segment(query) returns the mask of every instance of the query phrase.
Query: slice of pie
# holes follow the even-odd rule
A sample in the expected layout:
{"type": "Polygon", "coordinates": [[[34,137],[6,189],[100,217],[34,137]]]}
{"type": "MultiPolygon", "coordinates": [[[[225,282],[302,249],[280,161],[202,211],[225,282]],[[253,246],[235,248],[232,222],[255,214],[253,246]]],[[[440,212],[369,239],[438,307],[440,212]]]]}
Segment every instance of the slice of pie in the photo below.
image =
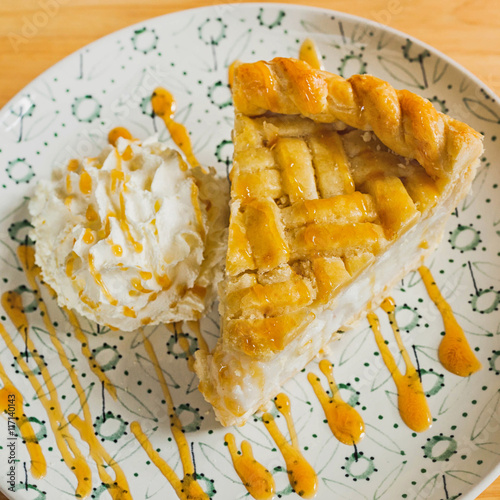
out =
{"type": "Polygon", "coordinates": [[[329,342],[369,310],[377,307],[393,286],[410,271],[418,267],[440,242],[448,216],[470,188],[483,149],[481,135],[466,125],[435,110],[429,101],[406,90],[396,90],[384,81],[370,75],[356,75],[348,79],[316,69],[300,60],[277,58],[272,61],[238,65],[234,72],[233,95],[235,110],[234,159],[231,177],[231,214],[225,276],[219,290],[222,334],[213,353],[198,352],[196,365],[201,390],[223,425],[241,424],[279,392],[281,385],[309,362],[329,342]]]}

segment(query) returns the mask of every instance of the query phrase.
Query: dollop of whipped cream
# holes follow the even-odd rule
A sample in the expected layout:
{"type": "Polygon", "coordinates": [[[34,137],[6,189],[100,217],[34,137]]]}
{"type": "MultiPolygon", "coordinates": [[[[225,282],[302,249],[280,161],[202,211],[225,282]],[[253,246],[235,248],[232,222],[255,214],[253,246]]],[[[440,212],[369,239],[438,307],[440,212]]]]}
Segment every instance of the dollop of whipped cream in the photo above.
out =
{"type": "Polygon", "coordinates": [[[34,231],[36,263],[40,266],[43,278],[55,291],[60,305],[73,309],[92,320],[127,332],[147,324],[196,319],[215,296],[215,288],[222,275],[227,212],[227,186],[211,172],[206,173],[199,168],[189,169],[179,154],[152,138],[141,143],[120,137],[115,146],[107,146],[98,157],[70,161],[66,167],[54,171],[51,179],[40,182],[29,205],[34,231]]]}

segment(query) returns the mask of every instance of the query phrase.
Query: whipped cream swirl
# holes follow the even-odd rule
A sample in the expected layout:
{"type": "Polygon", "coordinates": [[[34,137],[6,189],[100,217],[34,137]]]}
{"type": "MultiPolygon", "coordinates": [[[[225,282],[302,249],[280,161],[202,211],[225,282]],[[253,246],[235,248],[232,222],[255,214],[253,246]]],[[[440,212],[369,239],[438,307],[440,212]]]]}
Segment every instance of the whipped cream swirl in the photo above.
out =
{"type": "Polygon", "coordinates": [[[142,142],[119,138],[115,146],[106,147],[98,157],[70,161],[65,168],[54,171],[52,179],[40,182],[30,203],[37,264],[41,267],[43,279],[56,291],[59,303],[101,324],[128,331],[147,324],[194,319],[200,315],[214,294],[214,288],[222,273],[224,229],[224,203],[227,198],[221,181],[199,169],[189,169],[179,154],[153,139],[142,142]],[[216,245],[212,234],[210,248],[206,248],[210,228],[219,233],[216,245]]]}

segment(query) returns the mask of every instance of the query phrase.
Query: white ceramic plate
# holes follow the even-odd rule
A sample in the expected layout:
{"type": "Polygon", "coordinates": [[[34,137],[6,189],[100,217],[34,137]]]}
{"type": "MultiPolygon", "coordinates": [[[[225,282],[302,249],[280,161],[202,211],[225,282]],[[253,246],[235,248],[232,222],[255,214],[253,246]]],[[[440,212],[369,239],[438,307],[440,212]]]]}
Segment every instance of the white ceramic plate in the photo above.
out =
{"type": "MultiPolygon", "coordinates": [[[[0,113],[1,292],[28,285],[14,253],[19,243],[26,241],[28,224],[27,201],[39,179],[48,176],[53,166],[75,156],[93,155],[105,144],[107,132],[116,125],[126,125],[136,137],[145,138],[160,129],[162,140],[171,141],[159,120],[152,120],[149,96],[155,87],[162,84],[173,92],[180,106],[176,117],[191,131],[195,152],[203,164],[216,166],[223,176],[230,164],[233,112],[226,78],[228,65],[237,58],[245,61],[295,55],[306,36],[315,39],[323,55],[326,69],[347,76],[361,71],[370,73],[429,98],[436,106],[484,133],[486,151],[472,193],[457,209],[448,223],[449,233],[429,263],[440,287],[453,308],[484,368],[467,380],[447,372],[435,358],[443,323],[417,275],[411,273],[394,292],[404,340],[415,364],[418,360],[434,421],[431,430],[417,435],[404,425],[395,406],[395,388],[365,321],[331,348],[330,356],[342,395],[358,408],[367,425],[366,438],[359,444],[360,460],[354,461],[353,448],[338,443],[324,421],[323,412],[303,372],[286,384],[301,448],[319,475],[318,499],[342,498],[357,499],[431,499],[474,498],[500,471],[500,367],[499,262],[500,236],[499,165],[500,108],[495,96],[462,68],[424,44],[383,26],[344,14],[311,8],[273,4],[223,5],[181,12],[147,21],[103,38],[63,60],[21,91],[0,113]]],[[[178,452],[173,441],[160,387],[138,334],[106,331],[84,321],[89,343],[99,364],[118,389],[117,401],[104,394],[69,325],[53,300],[47,298],[50,314],[88,398],[98,437],[125,472],[134,499],[176,498],[169,483],[148,458],[127,426],[138,419],[161,456],[182,476],[178,452]]],[[[188,370],[180,348],[167,328],[148,329],[192,448],[201,485],[217,500],[234,500],[247,495],[229,459],[222,429],[196,388],[197,378],[188,370]]],[[[0,343],[0,360],[27,403],[25,409],[32,422],[49,465],[45,479],[36,481],[29,473],[29,458],[23,443],[17,442],[17,499],[73,499],[76,481],[61,458],[44,409],[7,348],[0,343]]],[[[31,339],[45,357],[65,414],[80,412],[80,406],[66,370],[60,365],[37,309],[29,313],[31,339]]],[[[293,497],[282,458],[260,420],[232,430],[239,444],[243,437],[251,441],[256,458],[274,473],[279,495],[293,497]]],[[[91,458],[93,498],[110,498],[91,458]]],[[[201,323],[205,336],[213,342],[217,334],[216,313],[201,323]]],[[[23,338],[4,316],[2,322],[23,351],[23,338]]],[[[33,298],[29,288],[19,288],[28,307],[33,298]]],[[[6,443],[7,424],[0,422],[0,443],[6,443]]],[[[0,449],[0,471],[7,462],[7,447],[0,449]]],[[[395,344],[388,324],[383,322],[384,337],[395,344]]],[[[70,430],[85,454],[88,449],[74,430],[70,430]]],[[[7,492],[6,476],[1,473],[0,490],[7,492]]],[[[318,371],[315,362],[306,371],[318,371]]]]}

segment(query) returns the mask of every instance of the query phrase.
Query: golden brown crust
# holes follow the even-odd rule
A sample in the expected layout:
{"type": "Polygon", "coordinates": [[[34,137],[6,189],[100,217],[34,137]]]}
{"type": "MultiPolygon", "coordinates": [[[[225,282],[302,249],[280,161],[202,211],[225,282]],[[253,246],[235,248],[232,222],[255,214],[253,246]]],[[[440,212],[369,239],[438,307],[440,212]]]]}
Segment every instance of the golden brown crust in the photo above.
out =
{"type": "Polygon", "coordinates": [[[399,155],[417,160],[431,177],[448,177],[458,159],[465,165],[480,154],[482,147],[480,135],[470,127],[436,111],[429,101],[406,90],[397,90],[385,81],[371,75],[355,75],[346,80],[337,75],[311,68],[307,63],[296,59],[276,58],[271,61],[238,65],[235,71],[233,90],[233,99],[236,110],[248,116],[258,116],[268,111],[288,115],[300,114],[322,123],[341,121],[352,127],[363,130],[372,130],[384,144],[399,155]]]}

